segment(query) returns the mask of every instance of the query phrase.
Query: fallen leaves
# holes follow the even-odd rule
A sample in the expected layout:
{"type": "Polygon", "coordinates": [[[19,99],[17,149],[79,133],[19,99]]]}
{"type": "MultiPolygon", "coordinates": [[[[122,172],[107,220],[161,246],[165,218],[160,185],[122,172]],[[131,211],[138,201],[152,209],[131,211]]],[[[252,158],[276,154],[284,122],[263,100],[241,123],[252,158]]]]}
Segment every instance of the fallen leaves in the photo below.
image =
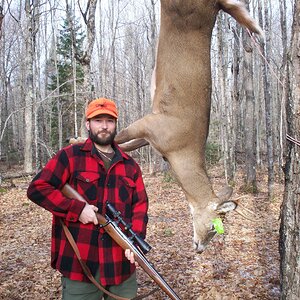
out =
{"type": "MultiPolygon", "coordinates": [[[[271,202],[267,200],[266,179],[261,176],[260,181],[260,193],[256,196],[248,194],[242,201],[243,205],[255,212],[255,217],[260,221],[254,222],[244,219],[234,212],[227,215],[224,224],[225,233],[215,237],[205,252],[200,255],[195,253],[192,247],[192,225],[188,205],[183,193],[173,180],[166,181],[163,175],[150,176],[144,175],[150,202],[147,240],[153,248],[147,256],[159,272],[182,299],[196,300],[275,299],[279,299],[279,262],[278,245],[279,213],[283,187],[279,184],[275,185],[277,197],[271,202]]],[[[0,252],[0,299],[7,300],[39,300],[60,299],[60,275],[50,267],[50,249],[51,215],[31,202],[26,197],[26,185],[23,181],[22,188],[5,188],[0,194],[0,237],[1,241],[0,252]]],[[[155,286],[150,278],[139,269],[138,273],[140,286],[139,293],[147,293],[155,286]]],[[[223,178],[212,175],[219,173],[211,170],[212,180],[216,188],[224,184],[223,178]]],[[[146,299],[166,299],[165,295],[159,291],[146,299]]],[[[236,182],[234,198],[242,195],[237,193],[242,182],[242,176],[236,176],[241,179],[236,182]]]]}

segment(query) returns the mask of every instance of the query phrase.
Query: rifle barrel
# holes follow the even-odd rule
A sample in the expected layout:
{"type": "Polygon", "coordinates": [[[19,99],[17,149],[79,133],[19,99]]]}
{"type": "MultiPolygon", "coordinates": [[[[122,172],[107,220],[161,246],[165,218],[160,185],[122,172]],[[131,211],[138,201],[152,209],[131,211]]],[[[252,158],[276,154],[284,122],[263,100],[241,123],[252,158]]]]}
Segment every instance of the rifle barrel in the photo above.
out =
{"type": "Polygon", "coordinates": [[[155,282],[172,300],[181,300],[179,297],[158,272],[151,264],[144,255],[127,237],[117,225],[115,222],[110,221],[106,229],[107,233],[124,249],[130,249],[134,253],[135,259],[142,268],[155,282]]]}

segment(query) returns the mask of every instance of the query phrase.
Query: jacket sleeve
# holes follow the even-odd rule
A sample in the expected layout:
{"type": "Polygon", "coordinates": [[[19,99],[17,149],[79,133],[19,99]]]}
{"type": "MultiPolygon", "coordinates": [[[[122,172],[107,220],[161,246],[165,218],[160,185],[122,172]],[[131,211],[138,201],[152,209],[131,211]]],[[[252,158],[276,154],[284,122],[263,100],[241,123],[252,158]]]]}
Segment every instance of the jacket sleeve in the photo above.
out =
{"type": "Polygon", "coordinates": [[[64,218],[68,221],[75,222],[77,221],[85,205],[85,203],[78,200],[65,197],[60,190],[68,180],[70,175],[69,164],[69,159],[63,148],[57,153],[35,177],[30,184],[27,191],[28,198],[38,205],[51,212],[55,216],[64,218]]]}
{"type": "Polygon", "coordinates": [[[143,180],[141,171],[138,165],[137,166],[137,170],[135,184],[136,184],[135,189],[133,196],[132,203],[133,203],[132,212],[132,229],[137,233],[143,238],[145,238],[146,234],[146,230],[148,221],[148,214],[147,216],[148,208],[148,199],[143,180]]]}

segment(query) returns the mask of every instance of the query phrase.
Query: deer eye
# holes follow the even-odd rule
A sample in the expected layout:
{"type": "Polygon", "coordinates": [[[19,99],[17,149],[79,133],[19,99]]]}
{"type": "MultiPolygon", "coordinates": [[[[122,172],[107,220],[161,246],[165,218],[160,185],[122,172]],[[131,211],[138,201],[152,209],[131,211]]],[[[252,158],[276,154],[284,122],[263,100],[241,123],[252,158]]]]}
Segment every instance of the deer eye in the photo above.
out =
{"type": "Polygon", "coordinates": [[[208,231],[209,233],[214,232],[216,231],[214,225],[212,224],[211,223],[208,231]]]}

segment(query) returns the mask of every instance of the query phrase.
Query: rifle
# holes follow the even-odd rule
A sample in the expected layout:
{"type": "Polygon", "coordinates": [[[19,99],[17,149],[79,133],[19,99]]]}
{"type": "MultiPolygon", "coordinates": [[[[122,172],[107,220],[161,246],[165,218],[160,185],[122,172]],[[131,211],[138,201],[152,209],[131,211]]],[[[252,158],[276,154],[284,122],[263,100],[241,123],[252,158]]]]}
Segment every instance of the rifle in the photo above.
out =
{"type": "MultiPolygon", "coordinates": [[[[104,216],[96,212],[97,219],[99,224],[111,237],[117,244],[125,250],[130,248],[130,251],[134,253],[135,260],[141,267],[155,282],[164,292],[166,294],[173,300],[181,300],[179,297],[158,272],[147,259],[144,254],[146,254],[151,248],[151,246],[134,232],[130,227],[129,224],[126,224],[120,215],[120,212],[116,211],[114,207],[110,204],[107,204],[107,210],[113,215],[112,219],[106,212],[105,216],[104,216]],[[129,237],[122,231],[118,225],[121,222],[130,233],[132,237],[129,237]],[[134,240],[138,245],[138,247],[135,245],[134,240]]],[[[87,203],[87,201],[74,189],[68,184],[65,184],[61,191],[66,196],[70,198],[76,199],[87,203]]]]}

